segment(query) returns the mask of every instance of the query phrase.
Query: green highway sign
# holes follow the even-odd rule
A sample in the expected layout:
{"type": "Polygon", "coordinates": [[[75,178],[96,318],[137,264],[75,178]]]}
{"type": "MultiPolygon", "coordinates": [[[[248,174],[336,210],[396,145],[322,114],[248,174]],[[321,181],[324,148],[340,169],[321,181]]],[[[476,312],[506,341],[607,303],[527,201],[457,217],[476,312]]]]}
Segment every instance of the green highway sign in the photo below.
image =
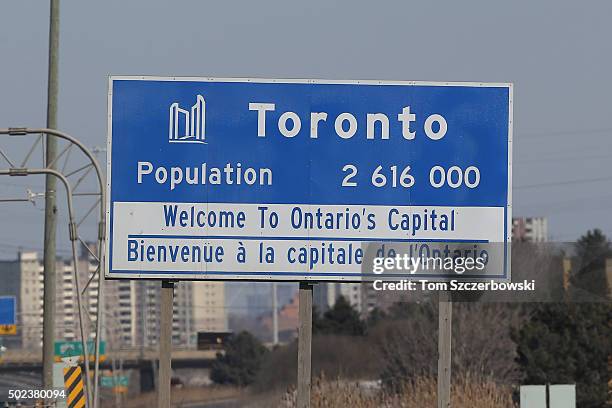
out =
{"type": "MultiPolygon", "coordinates": [[[[78,356],[82,356],[83,352],[82,343],[79,341],[56,341],[54,345],[54,353],[56,361],[60,362],[62,358],[78,356]]],[[[94,359],[93,358],[95,351],[95,343],[92,341],[87,341],[87,349],[90,359],[94,359]]],[[[100,345],[100,359],[103,360],[105,356],[106,352],[106,342],[101,340],[100,345]]]]}
{"type": "Polygon", "coordinates": [[[101,379],[100,385],[103,387],[108,388],[112,388],[116,386],[127,387],[129,383],[129,379],[128,376],[102,376],[101,379]]]}

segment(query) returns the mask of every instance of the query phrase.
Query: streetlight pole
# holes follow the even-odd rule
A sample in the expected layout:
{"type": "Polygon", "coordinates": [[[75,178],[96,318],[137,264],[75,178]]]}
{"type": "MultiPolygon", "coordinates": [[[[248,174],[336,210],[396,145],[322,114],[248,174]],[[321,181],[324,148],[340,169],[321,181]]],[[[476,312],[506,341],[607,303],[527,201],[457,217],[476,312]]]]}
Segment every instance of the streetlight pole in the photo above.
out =
{"type": "MultiPolygon", "coordinates": [[[[43,258],[44,270],[43,337],[43,388],[48,389],[53,388],[53,375],[55,330],[56,294],[56,277],[55,273],[56,261],[56,232],[57,228],[56,185],[56,177],[51,174],[46,174],[45,191],[45,213],[43,258]]],[[[50,0],[49,51],[48,73],[47,128],[57,129],[58,72],[59,44],[59,0],[50,0]]],[[[57,140],[52,135],[46,134],[46,163],[53,163],[57,154],[57,140]]]]}

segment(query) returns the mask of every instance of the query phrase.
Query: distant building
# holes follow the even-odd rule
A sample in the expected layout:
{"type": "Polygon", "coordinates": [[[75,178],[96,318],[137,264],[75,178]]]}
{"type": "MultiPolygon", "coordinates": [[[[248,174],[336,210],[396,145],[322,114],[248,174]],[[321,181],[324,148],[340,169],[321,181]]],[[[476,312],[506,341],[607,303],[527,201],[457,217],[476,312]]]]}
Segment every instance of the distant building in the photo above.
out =
{"type": "MultiPolygon", "coordinates": [[[[108,309],[111,315],[106,317],[109,337],[121,347],[155,347],[159,342],[160,322],[159,318],[161,285],[159,281],[106,281],[105,300],[116,306],[108,309]]],[[[185,281],[175,284],[173,304],[173,320],[172,343],[176,345],[192,347],[196,346],[198,331],[206,331],[221,332],[227,330],[227,320],[225,304],[224,282],[193,282],[185,281]]]]}
{"type": "MultiPolygon", "coordinates": [[[[114,293],[118,298],[119,308],[108,308],[113,316],[107,319],[107,326],[111,332],[115,331],[122,334],[118,339],[120,347],[154,347],[159,343],[160,323],[160,313],[161,285],[159,281],[118,281],[114,293]]],[[[175,285],[173,305],[172,340],[173,345],[195,346],[196,333],[193,329],[193,306],[191,282],[180,282],[175,285]]],[[[107,289],[107,293],[112,293],[113,291],[107,289]]]]}
{"type": "Polygon", "coordinates": [[[317,307],[318,312],[323,313],[332,307],[340,296],[343,296],[358,312],[362,312],[362,283],[345,283],[327,282],[315,285],[313,291],[313,305],[317,307]]]}
{"type": "Polygon", "coordinates": [[[228,324],[225,303],[225,286],[224,282],[192,282],[193,322],[193,330],[195,333],[200,332],[222,332],[227,331],[228,324]]]}
{"type": "Polygon", "coordinates": [[[2,279],[2,285],[0,285],[0,296],[16,296],[16,321],[18,329],[16,336],[7,336],[3,338],[5,345],[12,347],[20,347],[37,348],[41,347],[42,335],[42,312],[43,300],[42,269],[38,261],[36,252],[20,252],[16,260],[10,260],[0,261],[0,275],[2,279]]]}
{"type": "Polygon", "coordinates": [[[104,318],[105,324],[107,328],[107,339],[111,348],[127,348],[136,346],[138,343],[139,326],[142,321],[137,312],[140,309],[135,301],[138,282],[127,280],[107,280],[105,283],[105,309],[107,312],[104,318]]]}
{"type": "MultiPolygon", "coordinates": [[[[297,331],[299,315],[299,296],[297,292],[293,291],[293,297],[286,303],[282,304],[278,311],[278,322],[279,342],[288,342],[294,339],[297,335],[297,331]]],[[[273,329],[273,320],[272,313],[270,312],[264,315],[261,319],[262,324],[271,334],[273,329]]]]}
{"type": "MultiPolygon", "coordinates": [[[[106,337],[110,347],[124,348],[155,347],[159,342],[160,322],[159,318],[161,285],[159,281],[113,280],[106,280],[105,285],[105,292],[104,301],[107,306],[105,316],[106,337]]],[[[195,320],[200,316],[196,310],[196,301],[193,282],[180,282],[175,284],[173,304],[172,343],[175,345],[196,347],[198,327],[195,320]]]]}
{"type": "MultiPolygon", "coordinates": [[[[111,348],[153,347],[159,343],[160,282],[153,281],[106,280],[102,306],[103,310],[104,338],[111,348]]],[[[36,350],[42,346],[44,275],[42,262],[36,252],[20,252],[15,260],[0,261],[0,275],[4,281],[0,288],[0,295],[17,296],[17,313],[18,335],[5,338],[6,345],[36,350]]],[[[195,346],[197,331],[223,331],[227,329],[225,310],[224,284],[214,282],[180,282],[175,287],[173,325],[173,345],[195,346]]],[[[80,332],[76,288],[72,259],[58,259],[56,267],[56,302],[55,331],[57,340],[75,341],[80,339],[80,332]]],[[[82,307],[90,314],[84,318],[85,332],[92,336],[95,329],[98,309],[98,278],[92,280],[82,295],[82,307]]],[[[97,261],[84,246],[78,261],[79,282],[81,291],[97,268],[97,261]]],[[[89,250],[96,254],[95,245],[90,245],[89,250]]]]}
{"type": "Polygon", "coordinates": [[[512,239],[516,241],[537,242],[548,242],[548,227],[547,218],[543,217],[518,217],[513,219],[512,224],[512,239]]]}
{"type": "MultiPolygon", "coordinates": [[[[16,260],[0,261],[0,275],[4,281],[0,288],[0,295],[17,296],[17,314],[18,334],[10,343],[29,349],[36,349],[42,347],[43,306],[44,284],[44,268],[36,252],[19,252],[16,260]]],[[[72,341],[80,338],[76,285],[74,279],[74,270],[72,260],[58,259],[56,265],[56,300],[55,331],[57,340],[63,340],[72,341]]],[[[90,332],[95,323],[97,308],[97,281],[92,282],[81,298],[83,308],[89,311],[91,317],[85,318],[86,332],[90,332]]],[[[88,280],[88,276],[96,267],[85,258],[78,261],[79,280],[81,291],[88,280]]]]}

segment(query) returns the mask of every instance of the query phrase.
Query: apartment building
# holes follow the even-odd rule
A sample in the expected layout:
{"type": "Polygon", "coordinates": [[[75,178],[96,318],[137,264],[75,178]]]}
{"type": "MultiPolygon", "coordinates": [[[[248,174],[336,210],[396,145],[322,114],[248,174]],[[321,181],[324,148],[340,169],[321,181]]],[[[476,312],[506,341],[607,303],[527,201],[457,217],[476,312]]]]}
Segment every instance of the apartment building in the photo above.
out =
{"type": "Polygon", "coordinates": [[[221,332],[227,330],[227,316],[225,304],[225,286],[224,282],[191,282],[192,289],[193,313],[193,330],[196,334],[199,331],[221,332]]]}
{"type": "MultiPolygon", "coordinates": [[[[106,280],[103,302],[98,306],[98,279],[91,279],[97,268],[95,244],[89,244],[87,248],[83,246],[77,262],[82,305],[86,313],[83,320],[86,334],[91,337],[95,330],[98,307],[102,307],[103,337],[111,348],[155,347],[159,341],[160,281],[106,280]]],[[[17,313],[18,335],[5,339],[5,343],[10,346],[34,349],[42,347],[43,303],[44,276],[41,256],[35,252],[20,252],[15,260],[0,261],[0,275],[4,283],[0,286],[0,295],[15,296],[17,300],[17,313]]],[[[196,346],[198,331],[227,331],[227,317],[225,303],[225,286],[223,282],[180,282],[175,285],[173,324],[173,344],[181,346],[196,346]]],[[[56,339],[69,341],[80,340],[80,332],[76,284],[72,259],[58,259],[56,267],[56,339]]]]}
{"type": "MultiPolygon", "coordinates": [[[[43,303],[44,289],[44,275],[42,262],[37,252],[19,252],[15,260],[0,261],[0,275],[4,283],[0,287],[0,295],[16,296],[17,300],[17,315],[18,335],[11,339],[7,339],[7,344],[12,344],[27,349],[36,349],[42,347],[43,303]]],[[[80,339],[80,334],[77,301],[77,294],[72,261],[68,260],[58,259],[56,266],[56,304],[55,327],[56,339],[70,341],[80,339]]],[[[90,317],[84,316],[84,323],[87,333],[91,331],[92,324],[95,324],[97,308],[97,282],[92,282],[89,289],[82,296],[83,308],[89,311],[90,317]]],[[[79,261],[79,282],[82,289],[88,279],[88,275],[95,269],[95,265],[91,265],[87,260],[79,261]]]]}
{"type": "Polygon", "coordinates": [[[539,242],[548,242],[548,227],[547,218],[543,217],[517,217],[512,219],[512,239],[516,241],[539,242]]]}

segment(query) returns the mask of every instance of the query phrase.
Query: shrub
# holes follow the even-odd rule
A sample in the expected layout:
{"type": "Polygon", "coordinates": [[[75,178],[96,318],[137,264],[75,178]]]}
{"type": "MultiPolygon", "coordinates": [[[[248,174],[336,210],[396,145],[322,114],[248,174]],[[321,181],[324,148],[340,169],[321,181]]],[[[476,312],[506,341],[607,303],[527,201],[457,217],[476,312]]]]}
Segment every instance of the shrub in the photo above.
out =
{"type": "Polygon", "coordinates": [[[248,332],[244,331],[237,335],[230,337],[224,353],[217,353],[216,360],[213,362],[211,370],[211,380],[219,384],[231,384],[241,386],[245,386],[251,384],[255,379],[258,373],[267,350],[258,339],[248,332]]]}

